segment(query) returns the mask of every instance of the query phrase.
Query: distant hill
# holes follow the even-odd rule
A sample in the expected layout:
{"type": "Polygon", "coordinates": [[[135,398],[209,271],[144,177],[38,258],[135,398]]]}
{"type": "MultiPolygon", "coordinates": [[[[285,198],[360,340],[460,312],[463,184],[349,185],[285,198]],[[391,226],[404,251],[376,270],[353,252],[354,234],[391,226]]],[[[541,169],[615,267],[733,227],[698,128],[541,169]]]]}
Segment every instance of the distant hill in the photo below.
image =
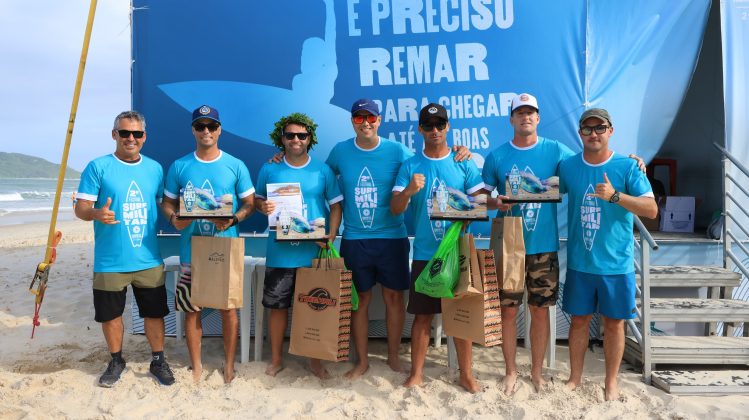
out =
{"type": "MultiPolygon", "coordinates": [[[[38,157],[17,153],[12,153],[0,152],[0,178],[57,178],[60,165],[48,161],[38,157]]],[[[79,179],[81,173],[69,167],[66,170],[66,179],[79,179]]]]}

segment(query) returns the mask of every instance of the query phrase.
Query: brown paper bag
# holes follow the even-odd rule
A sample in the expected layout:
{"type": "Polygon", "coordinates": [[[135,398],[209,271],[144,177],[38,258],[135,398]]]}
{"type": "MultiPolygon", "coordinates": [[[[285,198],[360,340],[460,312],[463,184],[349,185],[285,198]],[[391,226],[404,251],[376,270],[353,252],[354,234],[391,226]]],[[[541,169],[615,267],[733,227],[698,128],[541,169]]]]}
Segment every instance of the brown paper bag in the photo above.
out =
{"type": "Polygon", "coordinates": [[[479,295],[472,295],[457,299],[442,299],[442,313],[443,327],[446,335],[464,339],[488,347],[502,343],[502,323],[500,305],[499,290],[493,252],[489,250],[477,250],[478,270],[482,283],[483,293],[479,295]]]}
{"type": "Polygon", "coordinates": [[[234,309],[243,307],[244,259],[244,238],[216,237],[209,237],[193,236],[191,242],[191,269],[192,273],[191,296],[190,300],[192,304],[201,307],[220,309],[234,309]]]}
{"type": "Polygon", "coordinates": [[[297,268],[295,291],[293,305],[289,353],[323,360],[336,361],[348,360],[352,309],[351,300],[352,282],[351,271],[329,267],[328,262],[335,266],[338,262],[322,259],[318,268],[318,261],[314,261],[314,268],[297,268]]]}
{"type": "Polygon", "coordinates": [[[525,280],[525,250],[522,221],[520,217],[507,217],[493,219],[491,228],[490,247],[493,251],[497,267],[497,274],[500,288],[503,294],[511,295],[518,294],[523,295],[525,280]]]}
{"type": "Polygon", "coordinates": [[[474,295],[481,295],[483,290],[479,268],[478,259],[473,235],[469,233],[462,236],[459,240],[459,267],[460,273],[458,282],[453,291],[455,298],[459,298],[474,295]]]}

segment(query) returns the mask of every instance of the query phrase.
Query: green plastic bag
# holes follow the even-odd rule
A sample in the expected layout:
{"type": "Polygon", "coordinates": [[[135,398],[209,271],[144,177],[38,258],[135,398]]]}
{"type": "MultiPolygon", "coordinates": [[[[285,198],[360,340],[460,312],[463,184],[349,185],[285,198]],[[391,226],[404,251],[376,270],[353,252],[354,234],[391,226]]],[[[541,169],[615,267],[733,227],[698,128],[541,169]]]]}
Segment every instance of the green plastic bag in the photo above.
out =
{"type": "Polygon", "coordinates": [[[415,282],[415,290],[420,293],[436,298],[454,298],[453,291],[457,283],[459,276],[459,236],[464,222],[454,222],[445,234],[437,250],[415,282]]]}
{"type": "MultiPolygon", "coordinates": [[[[321,258],[342,258],[332,242],[328,242],[328,250],[320,250],[321,258]]],[[[359,307],[359,297],[354,283],[352,280],[352,295],[351,299],[352,305],[352,310],[357,311],[359,307]]]]}

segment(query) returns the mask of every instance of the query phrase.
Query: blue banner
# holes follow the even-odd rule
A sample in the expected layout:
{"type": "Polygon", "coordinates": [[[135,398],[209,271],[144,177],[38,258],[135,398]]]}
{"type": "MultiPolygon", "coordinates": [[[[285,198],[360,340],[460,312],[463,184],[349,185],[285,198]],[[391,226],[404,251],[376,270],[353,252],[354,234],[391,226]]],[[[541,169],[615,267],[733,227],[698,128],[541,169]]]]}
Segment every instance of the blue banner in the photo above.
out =
{"type": "MultiPolygon", "coordinates": [[[[426,0],[293,0],[278,2],[216,2],[164,0],[133,2],[133,107],[148,116],[149,140],[144,151],[167,167],[173,160],[195,148],[190,129],[190,111],[204,103],[219,108],[224,129],[219,147],[244,160],[254,178],[262,164],[275,152],[268,135],[278,117],[294,112],[306,112],[319,124],[319,142],[312,155],[324,160],[334,144],[353,136],[349,111],[352,101],[367,96],[380,102],[384,119],[379,134],[401,142],[417,152],[423,145],[417,130],[418,110],[432,100],[446,106],[452,122],[448,142],[470,148],[479,167],[487,153],[512,138],[508,106],[513,95],[526,91],[538,97],[541,119],[539,134],[562,142],[580,151],[576,120],[587,106],[609,108],[617,130],[611,145],[619,153],[636,153],[648,160],[658,151],[684,98],[698,55],[710,5],[710,0],[675,2],[666,0],[627,2],[602,1],[426,0]]],[[[248,229],[264,230],[264,219],[256,216],[248,229]]]]}

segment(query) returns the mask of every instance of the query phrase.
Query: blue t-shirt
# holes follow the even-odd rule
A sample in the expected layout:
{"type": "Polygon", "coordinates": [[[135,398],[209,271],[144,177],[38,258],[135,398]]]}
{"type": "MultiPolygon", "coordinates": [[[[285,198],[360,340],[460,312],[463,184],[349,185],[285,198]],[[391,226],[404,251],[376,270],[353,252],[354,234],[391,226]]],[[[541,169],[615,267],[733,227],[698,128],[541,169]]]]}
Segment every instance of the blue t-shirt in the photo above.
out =
{"type": "Polygon", "coordinates": [[[411,197],[409,205],[412,209],[415,228],[415,236],[413,246],[413,260],[429,260],[434,254],[447,229],[451,223],[443,220],[428,220],[432,210],[432,191],[439,186],[440,182],[444,182],[446,186],[464,192],[469,195],[474,193],[484,187],[479,170],[472,160],[455,163],[452,151],[444,157],[435,159],[427,157],[423,152],[407,160],[400,168],[393,190],[399,192],[404,190],[408,185],[413,175],[417,173],[423,174],[425,178],[424,188],[411,197]]]}
{"type": "MultiPolygon", "coordinates": [[[[527,148],[521,148],[515,145],[510,141],[500,146],[490,153],[485,162],[482,172],[482,177],[486,187],[490,192],[497,188],[500,195],[506,195],[505,181],[508,174],[514,171],[523,171],[532,173],[540,179],[545,179],[558,174],[559,163],[566,158],[575,155],[570,149],[559,141],[538,137],[537,143],[527,148]]],[[[511,214],[517,217],[522,217],[524,239],[527,255],[558,251],[559,242],[557,220],[557,203],[520,203],[512,207],[511,214]]],[[[497,212],[497,217],[504,217],[503,212],[497,212]]]]}
{"type": "MultiPolygon", "coordinates": [[[[254,186],[247,168],[243,162],[225,152],[221,151],[218,157],[211,161],[200,160],[194,152],[184,156],[172,163],[168,171],[165,182],[164,195],[173,199],[179,199],[180,192],[190,181],[194,187],[211,192],[215,197],[227,194],[232,195],[232,211],[235,212],[241,207],[240,200],[249,196],[255,192],[254,186]]],[[[180,232],[180,262],[187,264],[191,262],[191,236],[200,236],[238,237],[238,226],[233,226],[223,231],[218,231],[212,222],[202,219],[197,219],[180,232]]]]}
{"type": "Polygon", "coordinates": [[[339,178],[340,187],[346,199],[343,204],[344,239],[381,239],[404,238],[408,236],[402,215],[393,215],[389,208],[393,185],[401,164],[414,154],[401,143],[379,137],[379,143],[374,149],[368,150],[361,149],[353,138],[335,145],[326,162],[339,178]]]}
{"type": "Polygon", "coordinates": [[[163,169],[157,162],[141,155],[141,160],[135,163],[128,163],[120,160],[112,154],[95,159],[88,164],[82,174],[76,198],[94,202],[94,208],[100,208],[104,206],[108,198],[112,199],[110,210],[114,212],[118,224],[109,225],[94,221],[95,240],[94,272],[130,272],[148,269],[162,264],[156,233],[156,223],[158,216],[158,204],[162,196],[163,169]]]}
{"type": "Polygon", "coordinates": [[[635,197],[654,196],[651,187],[645,175],[639,170],[636,160],[615,153],[604,163],[593,165],[584,161],[582,152],[565,160],[560,165],[560,191],[568,193],[568,226],[567,267],[580,272],[602,275],[625,274],[634,272],[633,257],[633,214],[621,206],[587,195],[595,192],[596,184],[604,182],[604,172],[615,190],[635,197]]]}
{"type": "MultiPolygon", "coordinates": [[[[307,220],[312,220],[322,217],[326,219],[327,230],[329,233],[329,211],[327,206],[340,202],[343,198],[334,174],[326,164],[310,157],[307,163],[300,167],[291,166],[285,160],[280,164],[267,163],[262,166],[258,176],[257,185],[257,198],[267,199],[267,183],[299,183],[301,187],[304,216],[307,220]]],[[[267,239],[266,266],[280,268],[311,267],[311,260],[315,257],[320,249],[315,242],[306,241],[294,242],[276,242],[276,232],[271,230],[267,239]]]]}

